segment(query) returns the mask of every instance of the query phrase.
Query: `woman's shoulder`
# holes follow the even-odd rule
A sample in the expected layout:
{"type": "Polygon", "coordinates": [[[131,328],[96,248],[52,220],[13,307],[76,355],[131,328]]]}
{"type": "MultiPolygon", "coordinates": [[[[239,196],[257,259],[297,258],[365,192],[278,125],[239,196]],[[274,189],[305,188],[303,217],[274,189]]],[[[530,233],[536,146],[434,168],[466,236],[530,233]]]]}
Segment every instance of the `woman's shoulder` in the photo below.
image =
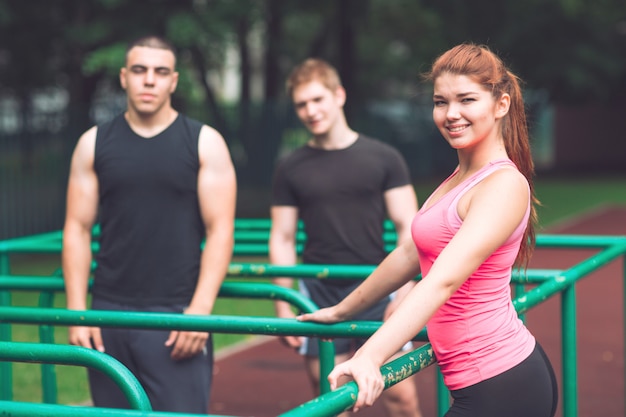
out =
{"type": "Polygon", "coordinates": [[[474,187],[472,200],[488,202],[488,205],[503,207],[507,206],[525,208],[529,200],[530,194],[530,189],[528,181],[522,173],[513,166],[504,166],[495,170],[488,175],[474,187]]]}

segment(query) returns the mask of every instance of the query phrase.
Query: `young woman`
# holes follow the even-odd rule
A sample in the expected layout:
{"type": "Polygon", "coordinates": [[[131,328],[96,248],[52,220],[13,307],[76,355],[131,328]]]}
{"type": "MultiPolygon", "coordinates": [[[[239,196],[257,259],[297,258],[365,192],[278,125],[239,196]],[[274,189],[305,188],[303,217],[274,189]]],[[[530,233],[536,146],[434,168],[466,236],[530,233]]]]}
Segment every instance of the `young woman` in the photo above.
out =
{"type": "Polygon", "coordinates": [[[497,56],[484,46],[461,44],[447,51],[436,60],[428,76],[434,87],[433,120],[444,138],[458,154],[458,166],[424,203],[412,223],[412,240],[390,253],[368,279],[337,305],[300,316],[299,320],[329,323],[346,320],[414,277],[421,271],[423,278],[404,299],[394,313],[350,360],[336,366],[329,376],[331,387],[336,387],[340,378],[352,377],[360,388],[353,411],[372,404],[385,388],[379,367],[426,325],[445,382],[454,400],[447,417],[473,416],[546,417],[555,415],[558,395],[555,376],[547,357],[533,336],[519,319],[512,304],[509,285],[513,266],[526,267],[534,246],[535,198],[532,183],[533,169],[523,100],[518,78],[508,70],[497,56]]]}

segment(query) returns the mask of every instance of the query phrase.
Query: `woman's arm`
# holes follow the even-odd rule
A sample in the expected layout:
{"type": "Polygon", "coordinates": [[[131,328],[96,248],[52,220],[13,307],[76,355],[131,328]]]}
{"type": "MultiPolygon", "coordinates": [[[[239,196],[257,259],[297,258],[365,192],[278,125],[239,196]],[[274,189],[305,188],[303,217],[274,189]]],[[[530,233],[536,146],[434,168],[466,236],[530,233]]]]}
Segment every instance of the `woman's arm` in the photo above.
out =
{"type": "MultiPolygon", "coordinates": [[[[465,196],[459,204],[459,214],[463,220],[462,226],[433,264],[428,274],[406,296],[393,314],[365,344],[358,350],[353,359],[337,366],[329,376],[331,388],[335,388],[339,378],[343,375],[352,376],[359,386],[359,396],[355,405],[355,410],[365,405],[370,405],[380,394],[384,385],[379,368],[408,341],[424,327],[429,319],[486,259],[492,253],[506,241],[524,218],[528,205],[529,197],[527,185],[524,178],[516,171],[507,169],[496,172],[484,180],[465,196]]],[[[353,300],[342,308],[354,307],[355,295],[364,284],[345,300],[353,300]]],[[[403,271],[403,267],[397,265],[397,271],[403,271]]],[[[401,263],[401,258],[390,258],[401,263]]],[[[389,267],[387,271],[393,271],[395,267],[389,267]]]]}
{"type": "Polygon", "coordinates": [[[327,323],[332,323],[346,320],[370,307],[384,297],[395,291],[419,274],[419,263],[417,251],[414,244],[411,240],[407,240],[391,252],[365,281],[337,305],[319,310],[315,312],[298,316],[300,321],[313,321],[327,323]]]}

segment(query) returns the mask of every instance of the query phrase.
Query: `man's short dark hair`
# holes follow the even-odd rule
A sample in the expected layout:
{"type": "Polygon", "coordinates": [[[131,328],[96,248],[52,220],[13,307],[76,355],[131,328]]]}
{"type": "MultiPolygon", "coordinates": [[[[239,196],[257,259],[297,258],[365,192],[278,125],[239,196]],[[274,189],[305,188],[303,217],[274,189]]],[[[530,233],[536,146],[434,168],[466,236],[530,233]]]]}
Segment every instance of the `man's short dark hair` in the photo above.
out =
{"type": "Polygon", "coordinates": [[[126,51],[126,59],[128,58],[128,54],[131,49],[135,47],[145,47],[168,50],[171,51],[176,59],[176,49],[173,44],[164,38],[160,36],[156,35],[146,35],[148,36],[143,36],[132,41],[128,44],[126,51]]]}

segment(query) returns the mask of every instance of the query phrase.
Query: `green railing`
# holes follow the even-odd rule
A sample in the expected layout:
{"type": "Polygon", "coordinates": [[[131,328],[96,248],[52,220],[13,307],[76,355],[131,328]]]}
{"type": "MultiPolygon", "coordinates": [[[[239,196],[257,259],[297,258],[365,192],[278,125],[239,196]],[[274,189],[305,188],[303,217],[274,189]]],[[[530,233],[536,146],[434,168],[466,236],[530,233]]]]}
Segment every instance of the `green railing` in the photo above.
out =
{"type": "MultiPolygon", "coordinates": [[[[277,299],[288,302],[303,312],[312,312],[318,308],[315,304],[298,292],[288,288],[262,283],[249,284],[232,282],[225,282],[222,286],[219,293],[219,297],[248,298],[277,299]]],[[[64,281],[61,277],[18,276],[0,276],[0,291],[14,290],[31,291],[40,291],[42,295],[39,308],[35,308],[34,312],[52,312],[58,316],[60,309],[51,309],[52,293],[64,291],[64,281]]],[[[24,307],[0,307],[0,311],[4,311],[0,316],[2,322],[23,322],[31,324],[40,324],[40,338],[42,342],[53,343],[54,339],[51,325],[65,324],[65,323],[49,319],[46,315],[42,317],[27,310],[25,314],[31,318],[38,317],[40,322],[24,321],[24,315],[17,310],[11,311],[5,309],[19,309],[24,307]]],[[[49,403],[56,403],[56,382],[54,370],[51,366],[43,363],[42,368],[43,401],[49,403]]],[[[320,363],[322,375],[328,375],[334,364],[334,347],[332,342],[320,339],[320,363]]],[[[266,334],[259,330],[255,332],[240,331],[236,325],[234,333],[266,334]]],[[[326,379],[321,387],[321,392],[329,392],[330,388],[326,379]]],[[[0,382],[11,386],[11,380],[4,375],[0,382]]],[[[98,316],[100,312],[91,312],[76,312],[89,315],[94,313],[98,316]]],[[[177,314],[173,314],[176,319],[187,317],[177,314]]],[[[115,322],[119,321],[120,315],[115,316],[115,322]]],[[[125,322],[122,320],[119,324],[123,327],[125,322]]],[[[220,333],[231,333],[226,330],[220,333]]],[[[159,328],[160,324],[153,324],[159,328]]],[[[271,331],[269,327],[265,331],[271,331]]],[[[8,397],[4,400],[12,399],[8,397]]],[[[108,325],[112,326],[116,323],[108,325]]]]}
{"type": "MultiPolygon", "coordinates": [[[[563,374],[562,395],[564,417],[578,416],[577,401],[576,304],[575,285],[581,279],[610,262],[620,257],[626,258],[626,237],[567,235],[538,235],[537,248],[594,249],[598,252],[566,270],[528,270],[525,275],[514,272],[513,281],[516,295],[514,305],[521,316],[530,309],[561,292],[563,374]],[[534,287],[526,291],[528,285],[534,287]]],[[[228,333],[283,334],[329,337],[368,337],[381,323],[371,322],[360,322],[323,325],[271,318],[251,318],[224,316],[197,317],[208,322],[196,322],[196,317],[178,315],[166,320],[168,328],[190,329],[228,333]],[[242,326],[241,330],[233,331],[233,326],[242,326]]],[[[291,276],[305,278],[363,278],[371,272],[373,266],[317,265],[300,265],[288,267],[260,264],[232,263],[229,269],[230,275],[253,277],[291,276]]],[[[337,390],[323,395],[284,414],[289,417],[318,415],[327,416],[350,407],[354,403],[356,386],[348,384],[337,390]]],[[[252,255],[267,256],[268,219],[257,220],[238,219],[236,237],[235,255],[252,255]]],[[[8,252],[27,252],[54,253],[60,251],[60,233],[52,233],[0,243],[0,274],[8,278],[8,252]]],[[[27,311],[17,307],[1,307],[0,316],[2,321],[55,325],[64,323],[71,324],[75,317],[58,315],[60,309],[53,309],[60,319],[50,320],[40,315],[45,309],[40,308],[27,311]]],[[[431,355],[430,345],[426,344],[419,349],[402,356],[397,369],[390,364],[393,375],[405,377],[423,368],[415,362],[415,357],[420,358],[419,363],[428,366],[429,360],[420,360],[431,355]]],[[[78,324],[106,326],[106,321],[110,319],[118,325],[117,318],[108,316],[103,312],[83,312],[83,318],[78,324]]],[[[7,280],[6,287],[0,284],[0,305],[10,306],[10,286],[7,280]]],[[[438,402],[439,415],[443,415],[448,406],[447,395],[439,395],[438,402]]],[[[0,329],[0,340],[10,340],[10,329],[5,322],[0,329]]],[[[385,233],[385,241],[391,247],[395,237],[392,233],[385,233]]],[[[129,327],[144,327],[147,317],[143,317],[129,327]]],[[[426,335],[422,332],[415,340],[425,340],[426,335]]],[[[306,239],[301,232],[298,239],[306,239]]],[[[626,283],[626,266],[623,277],[626,283]]]]}
{"type": "MultiPolygon", "coordinates": [[[[84,407],[50,404],[41,404],[26,402],[4,401],[0,401],[1,416],[12,417],[31,417],[35,416],[40,417],[198,417],[199,414],[180,413],[125,409],[118,409],[95,407],[84,407]]],[[[207,415],[203,414],[202,417],[228,417],[224,415],[207,415]]]]}
{"type": "MultiPolygon", "coordinates": [[[[323,394],[319,397],[280,415],[280,417],[297,417],[301,416],[312,417],[325,417],[334,416],[350,408],[355,403],[358,393],[358,388],[355,382],[350,382],[333,391],[323,394]]],[[[433,351],[429,343],[390,362],[381,367],[381,372],[384,378],[385,389],[418,372],[436,362],[433,351]]]]}
{"type": "Polygon", "coordinates": [[[0,360],[36,363],[42,362],[89,367],[102,372],[118,385],[132,408],[140,410],[152,410],[148,397],[139,382],[131,372],[118,361],[110,356],[95,350],[77,346],[18,342],[0,342],[0,360]]]}
{"type": "MultiPolygon", "coordinates": [[[[0,317],[3,321],[11,323],[34,324],[46,323],[54,325],[73,325],[107,327],[120,327],[150,329],[173,329],[241,334],[284,335],[294,335],[328,337],[368,337],[378,329],[380,322],[347,322],[330,325],[299,322],[293,319],[283,319],[268,317],[218,316],[220,315],[202,316],[184,315],[168,313],[148,313],[105,311],[77,311],[55,308],[17,307],[0,307],[0,317]]],[[[35,344],[40,349],[29,351],[27,357],[31,362],[50,361],[49,357],[57,358],[58,363],[76,365],[91,365],[78,357],[70,356],[72,346],[63,346],[44,344],[35,344]],[[64,360],[60,361],[61,356],[55,352],[55,348],[67,348],[64,360]]],[[[19,360],[24,356],[16,356],[12,350],[19,343],[5,342],[0,347],[0,359],[19,360]]],[[[401,367],[413,369],[415,365],[406,365],[399,361],[401,367]]],[[[123,384],[125,378],[121,374],[116,382],[123,384]]],[[[409,372],[405,369],[400,375],[404,377],[409,372]]],[[[140,398],[130,404],[141,403],[140,398]]],[[[82,348],[81,353],[91,349],[82,348]]],[[[410,356],[403,359],[410,362],[410,356]]],[[[126,391],[133,391],[131,386],[126,391]]],[[[397,376],[396,382],[401,379],[397,376]]]]}

